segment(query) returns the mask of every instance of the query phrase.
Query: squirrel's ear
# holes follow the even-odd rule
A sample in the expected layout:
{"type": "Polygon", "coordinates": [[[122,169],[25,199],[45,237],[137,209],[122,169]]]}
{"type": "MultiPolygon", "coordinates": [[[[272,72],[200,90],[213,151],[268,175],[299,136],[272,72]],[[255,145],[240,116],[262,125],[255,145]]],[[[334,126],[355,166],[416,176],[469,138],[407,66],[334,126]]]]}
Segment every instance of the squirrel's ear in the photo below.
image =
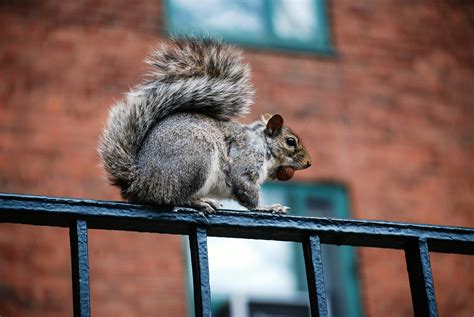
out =
{"type": "Polygon", "coordinates": [[[267,135],[273,136],[279,133],[280,132],[284,122],[283,117],[279,114],[275,114],[269,118],[267,122],[265,131],[267,135]]]}

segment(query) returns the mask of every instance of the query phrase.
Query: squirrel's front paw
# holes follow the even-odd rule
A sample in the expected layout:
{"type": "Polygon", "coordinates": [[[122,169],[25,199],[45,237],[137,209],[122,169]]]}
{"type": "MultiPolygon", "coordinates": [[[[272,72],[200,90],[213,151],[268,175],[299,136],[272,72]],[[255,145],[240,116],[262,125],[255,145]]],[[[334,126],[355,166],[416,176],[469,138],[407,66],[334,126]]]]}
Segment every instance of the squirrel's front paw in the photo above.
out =
{"type": "Polygon", "coordinates": [[[276,213],[280,214],[287,213],[290,208],[291,207],[284,206],[280,204],[271,204],[273,205],[265,206],[259,206],[254,210],[258,211],[267,212],[276,213]]]}
{"type": "Polygon", "coordinates": [[[271,206],[270,204],[271,212],[274,213],[287,213],[290,209],[290,207],[279,204],[272,204],[271,206]]]}

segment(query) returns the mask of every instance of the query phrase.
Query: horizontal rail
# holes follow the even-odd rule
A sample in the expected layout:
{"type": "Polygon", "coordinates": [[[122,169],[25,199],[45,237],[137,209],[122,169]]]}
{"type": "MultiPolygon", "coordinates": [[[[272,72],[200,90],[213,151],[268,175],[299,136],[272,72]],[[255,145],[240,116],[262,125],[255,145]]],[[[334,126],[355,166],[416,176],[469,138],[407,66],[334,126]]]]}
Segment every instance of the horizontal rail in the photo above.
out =
{"type": "Polygon", "coordinates": [[[263,239],[302,242],[308,234],[313,233],[319,236],[321,243],[328,244],[405,249],[409,245],[420,239],[426,240],[430,251],[447,253],[474,254],[474,228],[426,225],[391,222],[313,217],[313,218],[242,211],[238,212],[223,210],[211,215],[196,212],[188,208],[180,208],[164,207],[156,208],[119,202],[75,199],[11,194],[0,194],[0,222],[42,225],[49,226],[70,227],[78,218],[87,221],[88,229],[106,229],[177,234],[189,235],[196,226],[205,227],[209,236],[263,239]]]}

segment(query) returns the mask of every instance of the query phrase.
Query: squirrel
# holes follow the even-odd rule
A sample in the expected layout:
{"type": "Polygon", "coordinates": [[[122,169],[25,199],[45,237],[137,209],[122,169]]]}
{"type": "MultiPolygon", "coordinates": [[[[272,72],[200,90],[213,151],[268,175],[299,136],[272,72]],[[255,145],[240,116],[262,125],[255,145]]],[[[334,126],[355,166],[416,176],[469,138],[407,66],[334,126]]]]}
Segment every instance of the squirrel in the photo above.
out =
{"type": "Polygon", "coordinates": [[[254,98],[254,89],[250,81],[250,66],[241,62],[241,51],[233,46],[211,38],[173,39],[160,45],[145,62],[151,65],[153,69],[147,80],[131,89],[122,100],[111,107],[108,120],[99,141],[98,152],[103,166],[111,183],[120,188],[122,197],[130,202],[151,205],[188,206],[208,213],[216,212],[220,205],[215,199],[233,199],[250,210],[284,213],[290,208],[277,204],[266,206],[259,206],[260,185],[267,179],[289,180],[295,171],[311,166],[311,158],[298,136],[290,129],[283,125],[284,121],[280,114],[262,116],[261,120],[248,124],[241,124],[236,118],[247,114],[254,98]]]}

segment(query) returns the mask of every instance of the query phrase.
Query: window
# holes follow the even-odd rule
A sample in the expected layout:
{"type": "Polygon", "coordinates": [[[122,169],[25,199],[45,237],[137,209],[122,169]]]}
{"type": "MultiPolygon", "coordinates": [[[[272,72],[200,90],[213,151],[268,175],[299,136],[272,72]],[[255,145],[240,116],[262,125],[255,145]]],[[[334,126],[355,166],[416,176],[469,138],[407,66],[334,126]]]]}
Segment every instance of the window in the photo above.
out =
{"type": "MultiPolygon", "coordinates": [[[[307,287],[302,248],[298,243],[288,242],[209,237],[208,243],[210,279],[212,297],[213,315],[219,317],[284,316],[309,316],[307,287]]],[[[291,207],[293,214],[306,216],[349,218],[349,205],[346,190],[341,186],[330,184],[296,184],[268,183],[263,186],[262,203],[269,204],[278,202],[291,207]]],[[[355,255],[351,247],[322,245],[323,259],[328,305],[331,316],[360,316],[360,304],[355,264],[355,255]]],[[[230,202],[224,206],[230,209],[243,209],[236,203],[230,202]]],[[[190,287],[190,297],[192,299],[192,291],[190,287]]]]}
{"type": "Polygon", "coordinates": [[[168,30],[172,35],[191,34],[201,35],[208,34],[221,37],[225,40],[251,46],[314,52],[322,54],[331,54],[332,50],[330,43],[326,5],[326,0],[236,0],[232,1],[224,0],[166,0],[167,26],[168,30]]]}

